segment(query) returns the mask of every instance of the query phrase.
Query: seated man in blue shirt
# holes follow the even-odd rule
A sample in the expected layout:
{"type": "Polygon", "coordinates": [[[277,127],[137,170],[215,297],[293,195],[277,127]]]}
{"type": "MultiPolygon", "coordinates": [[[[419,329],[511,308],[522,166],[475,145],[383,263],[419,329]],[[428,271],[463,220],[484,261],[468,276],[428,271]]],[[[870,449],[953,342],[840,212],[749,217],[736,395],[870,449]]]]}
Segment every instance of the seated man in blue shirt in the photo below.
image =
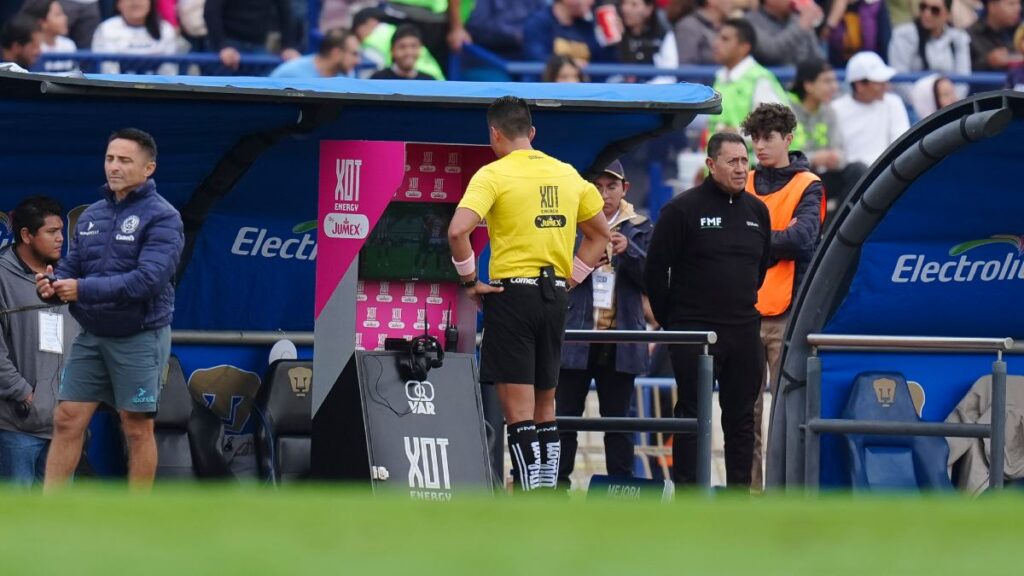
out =
{"type": "Polygon", "coordinates": [[[592,10],[595,0],[555,0],[550,8],[533,13],[525,22],[523,36],[523,54],[526,60],[544,63],[552,53],[572,57],[581,67],[591,62],[617,62],[617,56],[613,47],[601,45],[598,40],[592,10]]]}
{"type": "Polygon", "coordinates": [[[360,43],[357,37],[350,32],[340,29],[335,29],[326,33],[320,45],[317,53],[290,60],[279,65],[269,76],[275,78],[313,78],[342,76],[347,77],[354,77],[354,71],[360,60],[360,43]]]}

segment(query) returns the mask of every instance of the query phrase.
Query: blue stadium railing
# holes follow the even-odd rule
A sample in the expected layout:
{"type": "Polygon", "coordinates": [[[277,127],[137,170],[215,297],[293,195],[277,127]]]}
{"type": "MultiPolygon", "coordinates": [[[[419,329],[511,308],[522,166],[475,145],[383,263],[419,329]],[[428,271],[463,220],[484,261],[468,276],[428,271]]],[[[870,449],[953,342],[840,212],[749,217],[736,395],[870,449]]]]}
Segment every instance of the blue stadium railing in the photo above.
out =
{"type": "MultiPolygon", "coordinates": [[[[616,76],[628,76],[640,78],[653,78],[663,76],[673,76],[682,81],[708,83],[713,81],[718,66],[700,65],[692,65],[671,69],[658,68],[650,65],[612,64],[593,63],[583,69],[584,73],[592,79],[604,79],[616,76]]],[[[515,80],[540,78],[544,69],[544,63],[536,62],[519,62],[509,61],[477,45],[465,45],[461,57],[453,57],[454,66],[450,67],[449,79],[458,80],[468,68],[490,68],[503,72],[515,80]]],[[[1001,88],[1007,84],[1007,77],[1005,73],[993,72],[978,72],[968,75],[947,75],[953,82],[969,84],[972,88],[987,90],[1001,88]]],[[[792,81],[796,70],[791,67],[769,68],[783,83],[792,81]]],[[[913,82],[932,73],[930,72],[897,74],[892,80],[896,83],[913,82]]],[[[836,70],[838,79],[843,82],[845,75],[845,70],[836,70]]]]}
{"type": "MultiPolygon", "coordinates": [[[[100,63],[107,62],[119,63],[121,72],[156,73],[163,64],[177,64],[180,74],[191,74],[225,76],[266,76],[283,61],[278,56],[246,54],[242,56],[240,65],[236,71],[222,65],[216,53],[196,53],[168,56],[140,56],[117,54],[104,54],[83,51],[74,53],[42,55],[34,70],[43,72],[47,62],[75,62],[84,73],[100,72],[100,63]]],[[[545,64],[536,62],[516,62],[508,61],[476,45],[465,45],[462,55],[452,55],[449,72],[449,80],[467,79],[467,70],[485,68],[503,73],[513,80],[536,79],[541,76],[545,64]]],[[[617,76],[648,78],[671,76],[683,81],[709,83],[714,80],[715,66],[686,66],[675,69],[664,69],[645,65],[591,64],[583,71],[593,79],[604,79],[617,76]]],[[[1006,85],[1006,74],[993,72],[978,72],[970,75],[947,75],[955,82],[969,84],[974,91],[997,89],[1006,85]]],[[[794,72],[793,68],[771,68],[783,83],[793,80],[794,72]]],[[[892,82],[914,82],[930,73],[898,74],[892,82]]],[[[837,74],[841,82],[845,75],[843,70],[838,70],[837,74]]]]}
{"type": "Polygon", "coordinates": [[[118,64],[122,73],[157,73],[160,67],[166,64],[178,65],[179,74],[185,75],[224,76],[266,76],[283,61],[278,56],[247,54],[242,55],[238,69],[233,70],[223,66],[217,53],[193,53],[181,55],[140,56],[134,55],[96,53],[85,51],[58,54],[52,53],[42,55],[32,71],[45,72],[47,62],[74,62],[83,73],[98,73],[102,71],[100,64],[109,62],[118,64]]]}

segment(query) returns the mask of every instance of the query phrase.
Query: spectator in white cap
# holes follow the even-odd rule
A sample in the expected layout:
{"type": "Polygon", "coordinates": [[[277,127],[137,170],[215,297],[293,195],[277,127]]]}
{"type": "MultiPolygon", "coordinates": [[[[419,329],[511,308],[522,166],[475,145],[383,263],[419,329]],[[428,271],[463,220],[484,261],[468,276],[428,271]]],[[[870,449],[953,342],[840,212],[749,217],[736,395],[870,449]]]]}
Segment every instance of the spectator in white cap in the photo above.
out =
{"type": "Polygon", "coordinates": [[[837,123],[842,136],[844,155],[849,162],[861,162],[869,166],[897,139],[909,128],[909,120],[906,108],[899,96],[889,93],[889,82],[897,71],[886,65],[878,54],[866,51],[855,54],[849,61],[846,68],[846,80],[851,84],[851,92],[835,101],[833,107],[837,117],[837,123]]]}

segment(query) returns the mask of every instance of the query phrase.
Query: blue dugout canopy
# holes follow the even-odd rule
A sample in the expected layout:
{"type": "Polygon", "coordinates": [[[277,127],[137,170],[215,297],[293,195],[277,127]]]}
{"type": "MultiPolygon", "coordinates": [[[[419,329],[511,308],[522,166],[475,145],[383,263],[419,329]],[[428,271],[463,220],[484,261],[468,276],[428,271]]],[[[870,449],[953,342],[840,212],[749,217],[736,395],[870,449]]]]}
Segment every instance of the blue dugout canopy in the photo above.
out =
{"type": "Polygon", "coordinates": [[[313,319],[314,265],[318,146],[321,140],[386,140],[487,145],[486,107],[499,96],[516,95],[530,102],[537,130],[536,147],[575,166],[581,173],[596,171],[627,150],[660,133],[683,128],[696,115],[720,112],[720,96],[707,86],[684,84],[667,85],[482,83],[355,80],[132,76],[95,76],[72,78],[38,74],[0,73],[0,170],[4,175],[1,211],[10,210],[22,196],[43,193],[59,199],[67,210],[96,201],[103,180],[102,159],[108,133],[130,125],[154,134],[159,150],[156,178],[159,191],[181,211],[186,225],[187,250],[179,275],[175,328],[222,330],[311,330],[313,319]]]}
{"type": "MultiPolygon", "coordinates": [[[[775,485],[803,483],[803,462],[799,425],[805,421],[804,406],[809,334],[1015,338],[1024,341],[1024,315],[1019,302],[1024,286],[1024,200],[1018,166],[1024,156],[1024,94],[1005,91],[981,94],[937,112],[916,125],[885,152],[854,189],[827,230],[795,302],[783,350],[779,397],[773,406],[768,482],[775,485]]],[[[899,370],[923,389],[921,419],[942,422],[978,378],[991,370],[992,355],[876,352],[822,352],[822,418],[838,418],[856,374],[871,370],[899,370]]],[[[821,444],[821,485],[843,486],[847,479],[838,436],[824,435],[821,444]]],[[[1014,353],[1007,358],[1009,374],[1024,374],[1024,358],[1014,353]]]]}

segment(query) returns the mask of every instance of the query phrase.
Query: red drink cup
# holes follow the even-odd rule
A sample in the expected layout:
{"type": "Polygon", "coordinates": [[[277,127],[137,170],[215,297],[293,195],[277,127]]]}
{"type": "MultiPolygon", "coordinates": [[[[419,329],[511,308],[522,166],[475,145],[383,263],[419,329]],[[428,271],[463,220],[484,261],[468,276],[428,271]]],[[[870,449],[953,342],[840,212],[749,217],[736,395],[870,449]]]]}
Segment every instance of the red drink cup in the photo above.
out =
{"type": "Polygon", "coordinates": [[[599,43],[603,46],[607,46],[615,44],[621,41],[622,37],[621,26],[616,6],[607,4],[599,7],[595,10],[596,30],[599,43]]]}

